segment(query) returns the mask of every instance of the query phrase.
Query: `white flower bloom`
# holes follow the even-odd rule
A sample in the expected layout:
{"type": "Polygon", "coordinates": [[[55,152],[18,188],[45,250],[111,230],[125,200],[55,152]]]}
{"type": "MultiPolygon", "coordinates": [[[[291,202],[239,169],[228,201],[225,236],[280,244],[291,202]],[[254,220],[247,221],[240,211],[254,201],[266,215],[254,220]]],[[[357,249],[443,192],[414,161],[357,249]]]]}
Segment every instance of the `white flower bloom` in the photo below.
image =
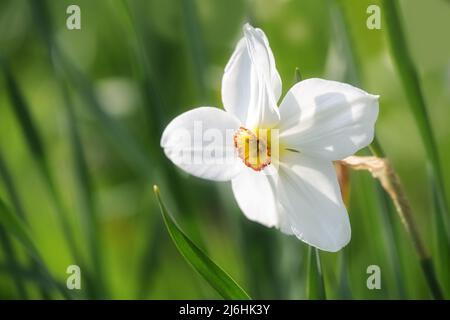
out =
{"type": "Polygon", "coordinates": [[[332,161],[343,159],[371,143],[374,133],[374,126],[378,113],[378,97],[347,84],[320,79],[308,79],[295,84],[288,92],[278,108],[277,103],[281,94],[281,82],[268,41],[263,31],[246,24],[244,28],[244,36],[239,42],[226,67],[222,82],[222,98],[225,111],[212,107],[200,107],[184,113],[174,119],[167,127],[162,135],[161,144],[167,157],[186,172],[198,177],[220,181],[231,181],[233,193],[240,208],[249,219],[270,227],[275,227],[287,234],[292,234],[306,243],[323,250],[336,252],[350,241],[351,232],[348,215],[342,200],[336,175],[332,161]]]}

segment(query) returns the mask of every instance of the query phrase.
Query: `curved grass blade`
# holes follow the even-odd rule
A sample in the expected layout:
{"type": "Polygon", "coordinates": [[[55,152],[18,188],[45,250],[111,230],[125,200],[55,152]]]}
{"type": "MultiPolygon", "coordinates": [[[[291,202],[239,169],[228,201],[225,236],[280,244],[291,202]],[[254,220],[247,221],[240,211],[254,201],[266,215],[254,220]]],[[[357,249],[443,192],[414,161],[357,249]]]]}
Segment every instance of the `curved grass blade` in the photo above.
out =
{"type": "Polygon", "coordinates": [[[442,281],[442,288],[447,299],[450,297],[450,242],[445,228],[445,224],[442,219],[443,213],[439,211],[443,208],[439,204],[438,194],[435,189],[437,184],[433,180],[433,175],[429,172],[429,177],[432,193],[433,204],[434,206],[433,218],[435,238],[435,256],[438,263],[436,268],[439,275],[442,281]]]}
{"type": "Polygon", "coordinates": [[[43,261],[34,243],[27,227],[15,213],[14,215],[0,197],[0,223],[7,231],[15,236],[22,244],[26,250],[42,271],[43,275],[47,281],[49,283],[60,292],[63,297],[67,299],[71,299],[72,298],[71,294],[54,279],[48,270],[43,261]]]}
{"type": "Polygon", "coordinates": [[[0,222],[7,231],[15,235],[25,247],[30,254],[34,255],[38,252],[34,245],[33,241],[32,241],[27,228],[20,220],[16,215],[13,215],[1,198],[0,201],[0,222]]]}
{"type": "Polygon", "coordinates": [[[436,140],[432,128],[428,113],[425,99],[417,70],[410,54],[403,29],[397,1],[387,0],[383,0],[384,15],[387,26],[389,43],[394,64],[396,67],[413,115],[421,136],[428,159],[431,165],[431,173],[433,177],[438,204],[441,208],[437,213],[442,215],[441,220],[445,223],[447,238],[449,231],[448,218],[449,210],[445,190],[441,165],[436,140]]]}
{"type": "MultiPolygon", "coordinates": [[[[9,236],[0,224],[0,244],[4,253],[4,257],[6,265],[8,265],[11,269],[15,269],[21,267],[17,259],[16,253],[14,250],[12,242],[9,236]]],[[[21,299],[28,299],[28,294],[26,289],[25,284],[22,278],[16,274],[12,274],[12,279],[15,286],[17,290],[18,297],[21,299]]]]}
{"type": "MultiPolygon", "coordinates": [[[[347,75],[348,81],[353,84],[359,86],[361,81],[360,62],[356,54],[355,43],[356,39],[352,39],[350,33],[347,33],[349,29],[348,21],[345,17],[344,9],[345,5],[342,1],[334,1],[330,3],[332,11],[332,15],[338,22],[335,27],[339,34],[345,55],[348,70],[347,75]]],[[[398,274],[399,270],[399,257],[397,256],[400,246],[400,242],[393,237],[395,233],[391,223],[384,223],[385,229],[388,235],[387,240],[389,244],[391,260],[394,272],[398,274]]],[[[431,257],[420,258],[420,265],[428,285],[435,292],[434,295],[440,297],[439,288],[435,291],[433,288],[439,287],[436,282],[431,260],[431,257]]],[[[378,188],[383,217],[386,222],[395,210],[392,206],[392,199],[388,198],[386,193],[378,188]]],[[[375,136],[372,143],[369,147],[372,154],[380,158],[387,158],[378,140],[375,136]]],[[[403,296],[405,284],[403,278],[397,278],[399,293],[403,296]]],[[[408,55],[409,61],[405,63],[409,65],[408,70],[414,67],[408,55]]],[[[403,46],[406,48],[405,43],[401,44],[396,43],[391,46],[403,46]]],[[[422,104],[422,112],[426,112],[425,106],[422,104]]],[[[445,207],[445,198],[440,204],[445,207]]],[[[415,75],[417,84],[418,85],[417,73],[415,75]]],[[[394,21],[394,25],[400,22],[394,21]]],[[[396,30],[390,31],[396,34],[396,30]]],[[[396,1],[390,1],[392,4],[396,1]]],[[[426,118],[424,121],[429,122],[426,118]]],[[[418,87],[417,91],[421,91],[418,87]]],[[[415,73],[414,69],[412,73],[415,73]]]]}
{"type": "Polygon", "coordinates": [[[2,65],[5,76],[11,104],[30,151],[39,167],[44,182],[53,200],[58,219],[69,249],[73,257],[80,263],[82,260],[76,244],[75,238],[64,210],[62,200],[52,174],[38,128],[35,123],[30,112],[30,108],[24,96],[8,66],[4,64],[2,65]]]}
{"type": "Polygon", "coordinates": [[[320,258],[318,249],[314,248],[310,246],[308,254],[308,267],[307,271],[308,275],[307,280],[307,298],[310,300],[326,300],[326,294],[320,258]]]}
{"type": "Polygon", "coordinates": [[[77,126],[73,107],[68,90],[61,78],[59,82],[64,99],[67,115],[67,119],[69,126],[71,145],[74,165],[75,177],[77,181],[78,191],[81,202],[84,221],[84,227],[89,249],[89,253],[93,271],[92,277],[95,279],[95,285],[91,285],[94,297],[99,298],[105,298],[106,291],[106,281],[104,276],[103,263],[103,257],[101,247],[101,242],[99,220],[95,202],[91,179],[83,148],[81,137],[77,126]]]}
{"type": "Polygon", "coordinates": [[[206,49],[203,43],[203,40],[201,36],[201,27],[200,29],[198,14],[195,2],[192,0],[183,0],[181,3],[183,18],[188,40],[189,40],[187,44],[189,48],[193,65],[195,69],[195,75],[200,97],[204,101],[206,94],[206,84],[204,78],[206,68],[205,64],[206,58],[206,49]]]}
{"type": "Polygon", "coordinates": [[[170,215],[160,197],[158,186],[154,186],[154,192],[160,207],[161,213],[168,231],[179,252],[192,267],[225,299],[231,299],[244,300],[251,299],[247,293],[221,268],[216,264],[199,248],[191,241],[177,225],[176,223],[170,215]]]}
{"type": "MultiPolygon", "coordinates": [[[[6,163],[3,159],[2,154],[0,150],[0,177],[3,181],[7,192],[14,208],[15,213],[26,223],[27,219],[24,208],[22,204],[17,191],[11,174],[10,173],[6,163]]],[[[31,271],[32,272],[42,277],[41,272],[35,260],[30,258],[29,262],[31,271]]],[[[44,287],[40,286],[41,295],[43,299],[49,299],[50,297],[48,290],[44,287]]],[[[7,237],[7,235],[4,236],[7,237]]],[[[14,263],[11,264],[14,265],[14,263]]]]}

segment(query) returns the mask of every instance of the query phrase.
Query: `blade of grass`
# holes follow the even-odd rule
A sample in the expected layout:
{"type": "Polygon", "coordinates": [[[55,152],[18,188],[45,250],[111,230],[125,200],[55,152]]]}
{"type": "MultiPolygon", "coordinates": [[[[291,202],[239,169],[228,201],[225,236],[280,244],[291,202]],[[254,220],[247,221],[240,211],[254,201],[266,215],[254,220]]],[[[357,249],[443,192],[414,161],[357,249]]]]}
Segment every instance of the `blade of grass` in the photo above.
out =
{"type": "MultiPolygon", "coordinates": [[[[140,87],[144,101],[143,109],[147,117],[147,125],[149,129],[150,152],[153,156],[152,161],[158,164],[162,181],[166,181],[173,193],[173,199],[178,208],[184,208],[187,224],[187,229],[195,241],[203,245],[205,242],[200,231],[200,218],[194,206],[195,200],[195,195],[190,194],[190,188],[184,187],[184,181],[165,158],[161,150],[159,140],[163,130],[163,126],[167,121],[164,116],[169,109],[161,95],[162,90],[157,81],[161,76],[155,66],[154,55],[152,51],[153,46],[162,44],[157,43],[158,39],[147,26],[148,20],[144,10],[139,6],[143,4],[134,2],[132,6],[125,0],[120,2],[122,5],[119,12],[125,26],[129,31],[130,35],[132,52],[135,57],[132,61],[134,75],[140,87]]],[[[138,295],[142,297],[148,290],[153,280],[147,268],[157,268],[159,257],[161,253],[160,242],[161,232],[155,230],[149,234],[148,245],[142,260],[141,272],[138,278],[138,295]]],[[[156,224],[152,224],[152,230],[160,227],[156,224]]]]}
{"type": "Polygon", "coordinates": [[[398,1],[382,0],[384,16],[387,28],[389,43],[394,64],[397,70],[417,126],[420,132],[422,140],[431,169],[432,179],[435,185],[434,187],[440,208],[437,213],[441,215],[441,219],[446,226],[447,239],[450,239],[449,235],[448,213],[449,215],[448,202],[446,196],[442,170],[436,140],[432,128],[428,113],[425,99],[417,70],[409,51],[401,20],[401,16],[399,12],[399,6],[398,1]]]}
{"type": "MultiPolygon", "coordinates": [[[[6,262],[5,263],[12,269],[19,269],[20,265],[17,259],[11,240],[0,223],[0,244],[3,250],[6,262]]],[[[22,278],[16,274],[12,274],[12,279],[17,290],[18,298],[21,299],[28,299],[28,294],[26,289],[25,284],[22,278]]]]}
{"type": "MultiPolygon", "coordinates": [[[[168,108],[160,94],[162,90],[158,85],[158,81],[156,81],[160,75],[156,73],[155,62],[151,60],[152,54],[152,48],[146,44],[150,42],[153,43],[159,40],[152,34],[146,30],[150,29],[144,24],[148,19],[144,16],[140,7],[136,7],[130,8],[127,1],[121,1],[125,14],[122,15],[132,35],[133,40],[133,52],[136,58],[132,61],[139,61],[134,63],[134,71],[141,88],[142,93],[145,100],[145,111],[147,115],[150,132],[149,136],[152,160],[160,166],[161,172],[161,180],[167,180],[179,208],[184,208],[188,215],[195,213],[191,199],[193,195],[189,194],[189,188],[184,187],[183,182],[177,173],[173,170],[173,166],[168,162],[161,151],[160,144],[160,138],[166,122],[164,115],[168,108]]],[[[195,233],[195,237],[197,241],[204,242],[199,235],[200,233],[196,226],[189,226],[189,231],[195,233]]],[[[188,220],[196,220],[195,217],[188,220]]]]}
{"type": "Polygon", "coordinates": [[[322,269],[320,257],[318,249],[314,248],[310,246],[308,251],[307,286],[307,295],[306,295],[309,300],[326,300],[326,294],[323,277],[322,269]]]}
{"type": "MultiPolygon", "coordinates": [[[[10,199],[12,203],[15,210],[14,210],[21,219],[26,223],[27,221],[25,211],[18,194],[13,180],[11,175],[0,151],[0,176],[4,183],[10,199]]],[[[30,263],[31,272],[34,272],[37,276],[41,276],[41,272],[38,266],[34,260],[30,258],[29,265],[30,263]]],[[[43,299],[47,299],[51,297],[50,296],[48,290],[44,287],[40,287],[41,295],[43,299]]]]}
{"type": "Polygon", "coordinates": [[[191,241],[177,225],[170,215],[161,199],[158,186],[154,186],[154,193],[159,204],[162,216],[168,231],[175,245],[180,253],[191,266],[225,299],[250,299],[249,295],[220,267],[216,264],[199,248],[191,241]]]}
{"type": "MultiPolygon", "coordinates": [[[[160,153],[159,150],[153,149],[149,153],[143,152],[144,148],[141,147],[126,129],[104,111],[88,78],[79,70],[75,66],[64,54],[60,49],[53,37],[53,31],[48,14],[48,10],[44,2],[39,2],[31,1],[33,16],[37,24],[41,25],[40,31],[42,37],[47,44],[52,66],[56,74],[63,74],[75,87],[88,108],[97,120],[119,154],[140,177],[144,176],[146,181],[154,180],[163,182],[161,170],[155,160],[160,153]]],[[[151,282],[146,273],[142,273],[139,279],[139,294],[142,294],[143,286],[145,289],[144,281],[151,282]]],[[[142,57],[146,55],[140,49],[137,61],[143,61],[144,71],[148,71],[148,66],[147,61],[142,57]]],[[[160,254],[148,253],[151,257],[144,257],[143,262],[143,271],[148,265],[149,259],[153,259],[160,254]]],[[[148,74],[139,70],[143,69],[138,67],[140,78],[144,77],[148,74]]],[[[148,81],[144,78],[143,83],[143,87],[147,88],[148,81]]],[[[158,139],[159,135],[152,131],[152,135],[154,139],[158,139]]],[[[160,146],[158,141],[151,144],[151,146],[160,146]]],[[[160,250],[160,246],[156,245],[154,247],[160,250]]],[[[126,5],[125,10],[128,14],[128,9],[126,5]]],[[[161,106],[156,105],[157,109],[161,106]]],[[[150,242],[155,239],[151,238],[150,242]]],[[[153,237],[152,233],[149,237],[153,237]]],[[[151,104],[153,107],[153,100],[151,104]]],[[[155,241],[158,243],[159,239],[155,241]]]]}
{"type": "Polygon", "coordinates": [[[49,292],[55,289],[55,287],[60,288],[57,290],[65,290],[65,283],[59,282],[55,280],[54,282],[48,280],[47,278],[37,274],[33,269],[27,268],[20,266],[13,268],[5,263],[0,263],[0,273],[6,273],[15,276],[19,277],[24,280],[28,281],[32,281],[34,283],[43,291],[49,292]]]}
{"type": "MultiPolygon", "coordinates": [[[[19,267],[19,263],[16,256],[11,240],[6,232],[0,224],[0,242],[2,246],[5,253],[5,257],[9,266],[14,269],[19,267]]],[[[18,293],[21,299],[27,299],[28,294],[26,290],[25,285],[21,278],[16,275],[13,275],[13,279],[18,293]]],[[[0,175],[5,182],[7,189],[10,190],[11,184],[7,170],[1,154],[0,152],[0,175]]]]}
{"type": "Polygon", "coordinates": [[[39,168],[44,182],[49,191],[54,203],[57,216],[62,231],[72,256],[78,263],[82,262],[81,256],[78,251],[75,238],[64,210],[61,198],[53,178],[48,162],[47,156],[37,127],[30,113],[30,108],[8,66],[4,63],[3,70],[5,75],[10,101],[19,124],[27,144],[39,168]]]}
{"type": "Polygon", "coordinates": [[[2,224],[5,230],[6,230],[17,238],[22,244],[29,254],[36,262],[45,277],[50,284],[61,293],[62,296],[67,299],[71,299],[72,295],[54,279],[48,270],[43,261],[39,253],[39,252],[35,246],[29,231],[25,224],[21,220],[17,215],[12,213],[0,197],[0,224],[2,224]]]}
{"type": "Polygon", "coordinates": [[[142,256],[138,278],[139,282],[137,288],[137,295],[138,299],[145,299],[155,281],[157,270],[160,264],[160,258],[165,251],[166,245],[162,240],[164,226],[162,221],[156,217],[153,217],[150,222],[151,226],[146,230],[150,230],[148,239],[146,242],[145,250],[142,256]]]}
{"type": "Polygon", "coordinates": [[[439,212],[443,209],[442,208],[439,203],[438,194],[435,189],[437,184],[433,180],[433,175],[429,173],[430,184],[434,208],[433,221],[434,225],[435,243],[435,255],[437,258],[438,264],[437,269],[442,280],[442,286],[448,299],[450,296],[450,245],[448,240],[444,221],[442,221],[443,212],[439,212]]]}
{"type": "Polygon", "coordinates": [[[14,213],[13,215],[1,198],[0,201],[0,222],[7,231],[15,235],[21,242],[25,247],[30,254],[36,256],[38,251],[34,245],[34,243],[31,239],[28,229],[20,220],[14,213]]]}
{"type": "Polygon", "coordinates": [[[203,43],[203,40],[201,36],[201,30],[196,6],[194,0],[182,0],[181,6],[184,23],[188,41],[187,44],[191,54],[191,58],[194,66],[198,89],[201,100],[205,99],[206,95],[205,72],[206,68],[205,63],[207,61],[206,56],[206,49],[203,43]]]}
{"type": "Polygon", "coordinates": [[[62,78],[59,82],[66,107],[67,120],[69,124],[70,137],[74,164],[75,177],[77,180],[78,191],[81,201],[84,220],[84,227],[87,238],[91,263],[92,263],[93,272],[91,276],[95,279],[95,285],[91,286],[96,298],[106,298],[107,291],[105,287],[106,283],[104,276],[103,263],[101,245],[101,238],[99,235],[99,220],[94,199],[94,193],[87,163],[85,157],[81,139],[76,122],[72,102],[69,96],[69,92],[62,78]]]}
{"type": "Polygon", "coordinates": [[[339,277],[339,282],[338,286],[339,286],[338,290],[340,299],[348,300],[352,299],[352,293],[350,283],[348,265],[349,262],[347,250],[343,249],[341,253],[339,259],[339,270],[340,268],[339,277]]]}
{"type": "MultiPolygon", "coordinates": [[[[403,217],[404,213],[400,211],[396,211],[399,213],[403,225],[409,235],[415,249],[419,257],[419,262],[428,285],[434,296],[439,298],[441,294],[434,270],[432,260],[424,248],[423,242],[417,230],[413,217],[409,217],[405,220],[403,217]],[[414,232],[410,232],[410,230],[414,230],[414,232]]],[[[336,27],[343,36],[342,43],[346,44],[344,48],[346,53],[347,63],[350,68],[351,79],[357,82],[352,84],[358,85],[361,77],[359,64],[351,37],[347,33],[349,27],[344,14],[343,2],[339,1],[330,2],[335,17],[343,21],[336,26],[336,27]]],[[[379,142],[375,136],[372,144],[369,146],[371,153],[380,158],[387,158],[379,142]]],[[[392,248],[391,257],[398,256],[394,253],[398,252],[398,244],[391,240],[389,240],[389,247],[392,248]]],[[[388,234],[393,234],[393,230],[391,224],[385,224],[386,230],[388,234]]],[[[404,286],[402,282],[399,282],[399,292],[401,292],[404,286]]],[[[392,210],[392,206],[386,206],[382,202],[382,207],[392,210]]],[[[394,266],[398,266],[396,262],[396,257],[394,261],[394,266]]],[[[409,210],[406,210],[408,215],[410,215],[409,210]]],[[[386,214],[384,218],[386,219],[386,214]]],[[[392,238],[396,237],[388,237],[392,238]]]]}
{"type": "Polygon", "coordinates": [[[158,176],[155,169],[151,164],[151,154],[146,154],[143,147],[140,146],[127,130],[104,111],[98,99],[91,82],[64,54],[59,47],[53,35],[53,29],[45,1],[29,1],[32,13],[41,36],[47,46],[48,54],[55,72],[65,75],[75,87],[77,91],[85,102],[89,109],[99,122],[104,131],[108,133],[108,137],[124,159],[136,172],[140,177],[144,174],[147,178],[158,176]]]}
{"type": "MultiPolygon", "coordinates": [[[[392,57],[408,100],[410,109],[413,112],[414,118],[419,130],[429,163],[429,178],[432,184],[433,202],[435,206],[435,219],[439,225],[437,229],[439,240],[447,243],[442,244],[444,251],[439,251],[438,254],[441,258],[440,262],[445,265],[440,265],[440,269],[446,268],[450,259],[450,252],[444,249],[450,247],[450,233],[448,219],[449,212],[444,183],[438,148],[434,135],[428,113],[425,99],[420,82],[419,75],[409,51],[402,25],[401,18],[399,11],[399,4],[394,1],[389,1],[383,0],[384,16],[387,27],[391,52],[392,57]]],[[[422,263],[423,268],[434,274],[431,260],[427,260],[422,263]]],[[[442,275],[443,279],[448,279],[448,268],[442,275]]],[[[431,279],[436,278],[431,275],[431,279]]]]}

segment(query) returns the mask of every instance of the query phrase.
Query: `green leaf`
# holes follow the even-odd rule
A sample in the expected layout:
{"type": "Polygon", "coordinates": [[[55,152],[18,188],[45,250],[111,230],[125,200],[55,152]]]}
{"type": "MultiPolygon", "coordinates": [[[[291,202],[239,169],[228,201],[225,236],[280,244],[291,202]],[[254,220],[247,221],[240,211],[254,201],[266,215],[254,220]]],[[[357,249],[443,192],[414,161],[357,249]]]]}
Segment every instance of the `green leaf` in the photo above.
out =
{"type": "Polygon", "coordinates": [[[179,252],[192,267],[225,299],[237,299],[244,300],[251,299],[247,293],[220,267],[211,260],[201,249],[197,247],[179,227],[168,212],[160,197],[159,189],[155,184],[154,190],[165,224],[170,235],[179,252]]]}
{"type": "Polygon", "coordinates": [[[308,259],[308,267],[307,271],[308,275],[307,280],[307,295],[308,299],[313,300],[326,300],[326,294],[320,258],[318,249],[309,246],[308,259]]]}

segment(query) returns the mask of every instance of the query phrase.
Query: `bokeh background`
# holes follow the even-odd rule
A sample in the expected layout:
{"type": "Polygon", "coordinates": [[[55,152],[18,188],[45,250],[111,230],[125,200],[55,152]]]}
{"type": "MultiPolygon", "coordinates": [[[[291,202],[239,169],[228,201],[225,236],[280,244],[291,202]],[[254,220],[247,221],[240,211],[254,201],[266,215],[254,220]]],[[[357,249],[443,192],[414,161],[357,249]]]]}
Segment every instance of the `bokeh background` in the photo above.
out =
{"type": "MultiPolygon", "coordinates": [[[[424,143],[390,52],[385,20],[378,31],[366,28],[367,7],[380,1],[352,0],[216,0],[43,1],[1,0],[0,5],[0,57],[2,65],[0,84],[0,198],[6,208],[27,226],[33,243],[42,259],[42,265],[36,263],[8,225],[0,227],[0,298],[64,298],[63,290],[57,290],[42,270],[47,270],[55,283],[65,288],[68,265],[81,265],[83,289],[70,292],[75,298],[148,299],[206,299],[221,298],[182,258],[167,233],[152,188],[153,183],[159,185],[163,201],[186,234],[241,285],[254,298],[306,299],[308,246],[296,239],[246,220],[234,200],[229,183],[214,183],[187,176],[165,158],[159,146],[160,133],[173,117],[196,106],[207,105],[222,107],[220,92],[223,69],[240,37],[243,23],[249,21],[266,32],[273,50],[285,93],[295,81],[294,70],[298,66],[303,78],[319,77],[349,82],[380,96],[380,114],[376,129],[379,141],[401,178],[425,243],[432,255],[439,281],[447,297],[450,293],[448,228],[436,205],[424,143]],[[81,30],[68,30],[66,9],[72,3],[81,7],[81,30]]],[[[389,199],[368,172],[350,172],[351,179],[348,206],[352,229],[352,241],[339,253],[320,253],[327,299],[414,299],[431,297],[412,244],[389,199]],[[369,290],[366,286],[368,265],[381,266],[382,290],[369,290]]],[[[410,53],[419,76],[442,165],[440,176],[450,191],[450,90],[450,2],[443,0],[396,0],[410,53]]]]}

